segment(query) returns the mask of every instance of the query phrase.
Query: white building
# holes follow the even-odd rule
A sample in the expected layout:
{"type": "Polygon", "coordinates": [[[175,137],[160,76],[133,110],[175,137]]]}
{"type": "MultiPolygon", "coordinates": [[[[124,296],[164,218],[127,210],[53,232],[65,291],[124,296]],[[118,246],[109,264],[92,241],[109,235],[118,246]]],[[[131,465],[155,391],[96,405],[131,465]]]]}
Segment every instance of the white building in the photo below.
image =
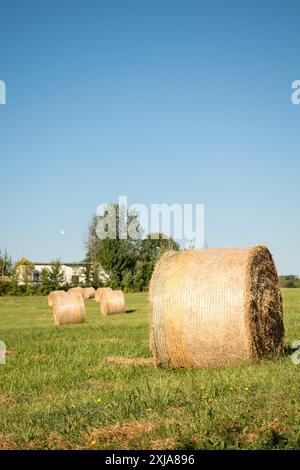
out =
{"type": "MultiPolygon", "coordinates": [[[[61,262],[61,271],[64,276],[64,282],[69,284],[74,283],[85,283],[85,278],[84,269],[89,263],[82,262],[80,263],[69,263],[61,262]]],[[[37,284],[40,282],[42,269],[46,269],[51,271],[51,262],[34,262],[34,269],[32,273],[32,279],[33,283],[37,284]]]]}
{"type": "MultiPolygon", "coordinates": [[[[25,259],[24,260],[24,264],[20,264],[17,269],[18,275],[18,284],[23,285],[27,283],[27,282],[31,282],[36,285],[40,283],[41,279],[42,271],[45,270],[52,271],[52,262],[31,262],[25,259]]],[[[72,263],[64,262],[60,262],[60,271],[63,275],[63,284],[85,284],[86,279],[85,276],[85,268],[91,264],[86,262],[72,263]]],[[[102,270],[100,270],[99,275],[99,280],[103,282],[107,280],[109,276],[102,270]]]]}

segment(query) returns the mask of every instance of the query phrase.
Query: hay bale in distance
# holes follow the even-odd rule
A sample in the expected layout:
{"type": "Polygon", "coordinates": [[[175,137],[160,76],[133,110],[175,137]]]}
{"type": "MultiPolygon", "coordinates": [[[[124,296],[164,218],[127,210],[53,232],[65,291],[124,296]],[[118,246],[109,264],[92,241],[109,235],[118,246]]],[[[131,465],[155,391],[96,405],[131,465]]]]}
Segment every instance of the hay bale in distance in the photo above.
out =
{"type": "Polygon", "coordinates": [[[86,299],[95,298],[95,294],[96,292],[94,288],[92,287],[87,287],[89,288],[84,288],[83,291],[83,298],[86,299]]]}
{"type": "Polygon", "coordinates": [[[120,290],[115,290],[117,291],[112,291],[105,294],[100,304],[101,306],[101,311],[103,315],[109,315],[119,313],[124,313],[125,311],[125,300],[123,292],[120,290]]]}
{"type": "Polygon", "coordinates": [[[278,275],[271,254],[265,246],[257,246],[248,248],[235,248],[196,250],[190,250],[179,252],[168,252],[158,261],[151,279],[149,295],[150,325],[150,342],[152,351],[157,363],[177,367],[199,367],[204,368],[229,366],[244,360],[283,355],[284,330],[283,321],[283,307],[278,275]]]}
{"type": "Polygon", "coordinates": [[[103,300],[105,295],[108,293],[112,292],[112,290],[109,286],[108,288],[98,288],[96,291],[95,295],[95,299],[96,301],[101,303],[103,300]]]}
{"type": "Polygon", "coordinates": [[[85,322],[86,315],[85,310],[85,306],[82,294],[81,295],[80,291],[73,290],[66,292],[60,292],[54,293],[53,297],[53,303],[54,323],[57,325],[72,323],[80,323],[85,322]]]}
{"type": "Polygon", "coordinates": [[[83,290],[85,290],[81,287],[79,286],[77,287],[69,288],[68,292],[76,292],[81,293],[82,297],[83,295],[83,290]]]}

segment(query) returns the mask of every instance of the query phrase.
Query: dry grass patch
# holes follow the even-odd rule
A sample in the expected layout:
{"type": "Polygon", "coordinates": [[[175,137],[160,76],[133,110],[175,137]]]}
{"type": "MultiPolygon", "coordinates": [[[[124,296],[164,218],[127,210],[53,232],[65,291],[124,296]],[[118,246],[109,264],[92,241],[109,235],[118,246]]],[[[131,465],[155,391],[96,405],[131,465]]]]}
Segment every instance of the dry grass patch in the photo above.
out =
{"type": "Polygon", "coordinates": [[[256,441],[254,440],[256,440],[258,436],[257,433],[252,432],[248,432],[250,433],[247,433],[242,436],[242,440],[247,443],[251,443],[256,441]]]}
{"type": "Polygon", "coordinates": [[[283,429],[282,425],[276,420],[275,420],[263,424],[260,429],[262,430],[260,431],[271,430],[272,430],[276,432],[282,431],[283,429]]]}
{"type": "Polygon", "coordinates": [[[16,350],[10,349],[12,350],[6,350],[6,353],[5,351],[6,356],[12,356],[17,354],[16,350]]]}
{"type": "Polygon", "coordinates": [[[0,434],[0,450],[13,450],[14,448],[13,434],[6,435],[0,434]]]}
{"type": "Polygon", "coordinates": [[[11,401],[12,397],[8,394],[0,394],[0,405],[7,403],[7,402],[11,401]]]}
{"type": "Polygon", "coordinates": [[[110,444],[113,442],[117,442],[120,449],[127,449],[132,441],[137,438],[142,438],[146,435],[154,431],[158,427],[152,423],[144,421],[133,421],[131,422],[117,423],[117,424],[99,429],[94,429],[91,435],[87,436],[85,448],[86,447],[90,448],[97,443],[99,445],[104,445],[110,444]]]}
{"type": "Polygon", "coordinates": [[[109,363],[113,363],[126,366],[137,365],[145,365],[154,366],[156,361],[152,358],[127,358],[119,356],[110,356],[106,358],[106,362],[109,363]]]}
{"type": "Polygon", "coordinates": [[[53,432],[53,434],[52,432],[47,440],[47,448],[51,450],[51,449],[60,450],[71,450],[73,447],[69,442],[64,439],[53,432]]]}
{"type": "Polygon", "coordinates": [[[175,447],[177,440],[176,438],[165,438],[167,439],[163,439],[150,441],[150,449],[153,450],[171,450],[175,447]]]}

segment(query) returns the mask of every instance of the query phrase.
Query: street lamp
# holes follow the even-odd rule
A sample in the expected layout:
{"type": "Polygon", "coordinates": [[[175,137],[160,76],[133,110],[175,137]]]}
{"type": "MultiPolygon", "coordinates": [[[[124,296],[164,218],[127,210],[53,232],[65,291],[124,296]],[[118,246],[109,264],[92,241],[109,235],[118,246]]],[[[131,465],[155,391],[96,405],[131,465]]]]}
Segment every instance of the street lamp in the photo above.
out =
{"type": "Polygon", "coordinates": [[[63,243],[63,238],[65,234],[65,232],[63,229],[60,231],[61,239],[61,255],[62,257],[63,243]]]}

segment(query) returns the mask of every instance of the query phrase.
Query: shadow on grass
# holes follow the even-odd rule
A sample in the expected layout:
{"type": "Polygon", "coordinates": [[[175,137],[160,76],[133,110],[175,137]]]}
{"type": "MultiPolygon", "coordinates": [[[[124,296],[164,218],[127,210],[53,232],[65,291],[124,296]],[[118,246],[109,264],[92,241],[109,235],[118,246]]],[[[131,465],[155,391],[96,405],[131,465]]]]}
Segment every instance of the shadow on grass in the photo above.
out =
{"type": "Polygon", "coordinates": [[[295,346],[293,343],[289,344],[289,343],[284,346],[284,356],[289,356],[293,354],[296,350],[300,348],[299,346],[295,346]]]}
{"type": "Polygon", "coordinates": [[[130,310],[126,310],[125,312],[126,314],[130,314],[136,312],[136,310],[134,309],[130,310]]]}

